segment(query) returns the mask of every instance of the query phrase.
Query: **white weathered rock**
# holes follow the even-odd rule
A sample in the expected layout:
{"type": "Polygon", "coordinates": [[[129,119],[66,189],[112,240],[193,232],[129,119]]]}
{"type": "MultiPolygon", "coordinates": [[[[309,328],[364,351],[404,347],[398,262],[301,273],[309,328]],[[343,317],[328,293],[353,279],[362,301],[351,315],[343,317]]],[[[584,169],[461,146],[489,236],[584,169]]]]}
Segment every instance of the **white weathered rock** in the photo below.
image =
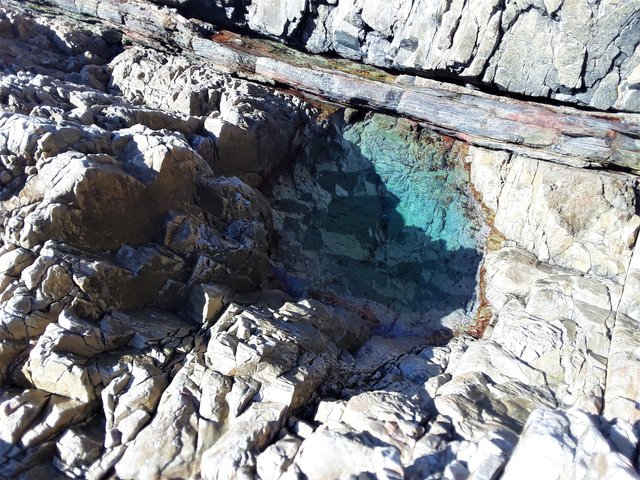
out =
{"type": "Polygon", "coordinates": [[[452,420],[457,432],[467,440],[478,441],[489,434],[504,439],[505,451],[514,446],[517,436],[530,412],[537,407],[556,407],[556,401],[548,385],[543,372],[530,366],[490,340],[481,340],[471,345],[452,374],[452,379],[439,388],[435,400],[435,406],[440,414],[448,416],[452,420]]]}
{"type": "Polygon", "coordinates": [[[633,424],[640,419],[640,411],[636,400],[640,394],[640,385],[637,381],[636,373],[640,371],[640,352],[638,348],[638,329],[640,318],[640,306],[637,293],[640,288],[640,257],[638,253],[640,246],[636,243],[617,313],[616,313],[611,331],[611,345],[608,355],[606,380],[604,416],[609,419],[619,418],[633,424]]]}
{"type": "Polygon", "coordinates": [[[13,392],[8,399],[5,391],[0,406],[0,416],[2,420],[0,430],[0,437],[3,441],[26,449],[37,446],[75,423],[83,421],[91,412],[92,406],[85,403],[56,395],[52,395],[40,390],[29,389],[19,392],[13,392]]]}
{"type": "Polygon", "coordinates": [[[152,421],[133,438],[116,466],[116,474],[122,478],[156,479],[164,476],[179,477],[188,477],[192,474],[198,428],[198,399],[200,394],[197,382],[202,378],[203,370],[197,371],[197,358],[193,356],[181,370],[163,394],[152,421]],[[157,442],[163,438],[173,438],[171,442],[157,442]],[[140,462],[139,458],[145,458],[145,462],[140,462]]]}
{"type": "Polygon", "coordinates": [[[221,286],[201,284],[192,291],[191,298],[191,303],[193,311],[194,320],[206,324],[215,320],[222,310],[225,305],[229,303],[229,299],[231,292],[226,288],[221,286]]]}
{"type": "MultiPolygon", "coordinates": [[[[638,439],[632,426],[638,419],[638,253],[637,181],[633,175],[568,167],[556,162],[637,169],[636,120],[633,115],[600,115],[502,98],[414,78],[389,76],[331,61],[318,63],[279,46],[212,32],[204,25],[142,0],[57,3],[115,26],[125,24],[130,40],[166,50],[128,48],[105,67],[118,35],[27,12],[8,0],[0,11],[0,194],[0,382],[29,388],[3,388],[0,394],[0,476],[9,478],[55,476],[54,468],[73,478],[246,478],[336,478],[364,475],[391,478],[495,478],[506,463],[505,477],[632,478],[638,439]],[[371,340],[371,311],[346,304],[332,308],[314,300],[296,301],[268,288],[272,226],[271,203],[257,190],[228,174],[257,186],[298,152],[314,111],[306,101],[245,78],[292,84],[329,98],[403,112],[426,120],[459,140],[438,137],[445,147],[466,157],[472,191],[482,203],[492,229],[479,273],[477,341],[458,331],[446,346],[434,346],[432,337],[383,337],[384,327],[371,340]],[[221,74],[197,57],[204,57],[242,79],[221,74]]],[[[551,97],[598,107],[637,108],[637,56],[619,25],[637,26],[635,2],[584,5],[572,0],[524,4],[363,0],[319,3],[259,1],[208,3],[208,12],[270,35],[304,42],[314,52],[328,51],[381,66],[445,72],[527,95],[551,97]]],[[[293,169],[299,183],[281,186],[283,200],[295,198],[293,187],[312,191],[305,203],[329,206],[332,197],[312,189],[325,165],[322,161],[306,171],[293,169]]],[[[317,106],[327,130],[359,122],[358,113],[317,106]]],[[[363,262],[372,256],[346,232],[320,233],[363,262]]],[[[327,188],[344,200],[354,191],[339,184],[327,188]]],[[[362,189],[368,196],[378,195],[366,180],[362,189]]],[[[347,158],[345,172],[361,159],[347,158]]],[[[281,234],[286,220],[277,216],[281,234]]]]}
{"type": "Polygon", "coordinates": [[[474,189],[480,197],[480,201],[494,216],[498,208],[498,201],[505,182],[505,176],[509,169],[509,164],[510,156],[507,152],[489,150],[476,147],[470,147],[468,151],[466,161],[470,166],[470,182],[474,189]]]}
{"type": "Polygon", "coordinates": [[[0,272],[5,275],[10,276],[19,276],[23,270],[31,265],[34,259],[33,253],[28,250],[21,248],[17,248],[3,253],[0,257],[0,272]]]}
{"type": "Polygon", "coordinates": [[[301,440],[294,436],[288,435],[274,443],[265,449],[256,459],[256,472],[263,480],[275,480],[281,477],[289,467],[293,461],[300,446],[301,440]]]}
{"type": "Polygon", "coordinates": [[[93,412],[93,405],[76,400],[55,395],[51,395],[47,404],[41,413],[37,423],[31,425],[28,431],[23,434],[21,440],[21,444],[28,448],[50,439],[57,433],[66,429],[73,424],[82,422],[93,412]]]}
{"type": "Polygon", "coordinates": [[[495,227],[503,236],[535,254],[539,260],[614,280],[621,284],[626,274],[640,225],[640,217],[636,216],[635,180],[623,176],[561,167],[516,156],[512,161],[498,200],[499,205],[495,218],[495,227]]]}
{"type": "Polygon", "coordinates": [[[47,271],[41,282],[42,293],[54,301],[58,301],[67,295],[70,294],[75,285],[70,275],[64,268],[59,265],[52,265],[47,271]]]}
{"type": "Polygon", "coordinates": [[[609,330],[620,293],[620,286],[608,281],[582,277],[574,272],[555,267],[541,265],[533,255],[516,248],[506,248],[488,254],[485,266],[487,272],[485,293],[495,311],[495,325],[490,338],[528,364],[544,372],[559,401],[566,406],[573,405],[594,413],[599,412],[602,406],[607,366],[605,360],[610,350],[609,330]]]}
{"type": "Polygon", "coordinates": [[[57,458],[54,460],[62,471],[71,473],[77,477],[82,476],[83,468],[94,462],[100,456],[102,445],[90,436],[85,434],[79,429],[70,428],[56,441],[57,458]]]}
{"type": "Polygon", "coordinates": [[[106,424],[105,447],[110,448],[116,446],[121,443],[126,444],[133,440],[139,432],[151,418],[158,404],[160,397],[167,386],[167,382],[161,370],[151,365],[137,365],[133,364],[130,374],[125,374],[111,381],[101,393],[102,401],[105,412],[106,424]]]}
{"type": "Polygon", "coordinates": [[[303,0],[287,0],[283,2],[270,0],[258,0],[250,4],[247,18],[251,28],[260,31],[264,31],[275,36],[280,36],[293,33],[303,18],[307,3],[303,0]]]}
{"type": "Polygon", "coordinates": [[[0,434],[1,440],[10,444],[14,444],[18,442],[23,434],[36,419],[48,401],[49,395],[45,392],[38,390],[26,390],[23,392],[7,392],[4,396],[1,411],[3,419],[0,434]],[[13,395],[7,395],[7,393],[13,393],[13,395]]]}
{"type": "Polygon", "coordinates": [[[518,445],[506,467],[502,478],[509,479],[547,478],[552,479],[594,478],[607,479],[637,479],[637,473],[629,460],[615,450],[598,429],[596,421],[580,410],[573,409],[568,411],[536,410],[531,414],[518,445]]]}
{"type": "Polygon", "coordinates": [[[133,48],[124,52],[113,60],[110,65],[111,71],[110,85],[122,94],[124,98],[130,101],[141,99],[148,106],[185,115],[205,115],[212,111],[217,110],[220,92],[226,80],[224,76],[210,69],[193,66],[185,57],[166,57],[150,50],[133,48]]]}
{"type": "Polygon", "coordinates": [[[402,395],[389,392],[379,391],[364,393],[351,398],[347,403],[341,416],[340,421],[358,432],[366,431],[373,436],[390,445],[396,446],[403,457],[408,456],[413,444],[423,433],[423,429],[421,425],[425,419],[420,412],[420,406],[402,395]]]}
{"type": "Polygon", "coordinates": [[[396,479],[403,478],[404,472],[399,456],[399,452],[395,447],[387,446],[376,446],[367,435],[362,433],[354,435],[350,429],[324,429],[316,432],[303,442],[299,449],[294,461],[293,467],[310,479],[321,480],[340,478],[367,473],[375,475],[379,478],[388,479],[396,479]]]}
{"type": "Polygon", "coordinates": [[[501,4],[496,0],[487,0],[471,4],[460,1],[451,2],[356,0],[333,2],[311,1],[306,9],[299,1],[273,2],[266,0],[254,0],[247,3],[230,2],[203,10],[203,16],[250,29],[261,34],[304,45],[314,53],[335,52],[346,58],[360,60],[376,66],[428,72],[433,71],[497,87],[510,92],[540,97],[549,97],[604,109],[611,107],[637,111],[640,103],[634,89],[638,61],[634,40],[625,33],[637,27],[636,4],[586,4],[576,1],[511,4],[501,4]]]}

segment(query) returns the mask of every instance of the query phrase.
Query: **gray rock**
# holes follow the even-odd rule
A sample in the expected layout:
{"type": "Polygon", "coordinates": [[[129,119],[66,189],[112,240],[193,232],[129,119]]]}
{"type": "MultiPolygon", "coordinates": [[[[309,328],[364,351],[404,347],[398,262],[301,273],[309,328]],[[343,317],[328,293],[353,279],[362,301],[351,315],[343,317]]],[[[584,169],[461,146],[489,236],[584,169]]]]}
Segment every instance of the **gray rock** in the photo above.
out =
{"type": "MultiPolygon", "coordinates": [[[[633,91],[633,70],[638,64],[635,38],[632,33],[638,27],[637,4],[587,4],[577,1],[501,4],[495,0],[472,5],[459,1],[437,2],[394,0],[391,4],[374,0],[352,0],[337,3],[312,1],[307,5],[298,1],[276,2],[254,0],[246,2],[229,2],[226,15],[214,9],[214,17],[280,40],[302,44],[313,53],[333,52],[348,59],[363,60],[372,65],[428,73],[435,72],[533,97],[549,97],[602,109],[615,108],[637,111],[638,94],[633,91]],[[243,15],[237,12],[246,6],[243,15]]],[[[206,19],[211,13],[209,3],[199,1],[201,16],[206,19]]]]}

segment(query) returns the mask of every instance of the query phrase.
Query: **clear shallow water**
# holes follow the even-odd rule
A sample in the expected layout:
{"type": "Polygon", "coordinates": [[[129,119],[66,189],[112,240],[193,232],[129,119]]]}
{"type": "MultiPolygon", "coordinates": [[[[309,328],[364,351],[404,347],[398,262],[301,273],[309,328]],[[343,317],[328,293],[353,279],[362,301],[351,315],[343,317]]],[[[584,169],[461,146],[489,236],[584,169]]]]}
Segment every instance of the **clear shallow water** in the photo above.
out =
{"type": "Polygon", "coordinates": [[[398,334],[424,334],[443,327],[456,328],[467,322],[475,301],[476,279],[481,256],[479,212],[468,191],[468,174],[463,165],[464,152],[450,140],[422,129],[412,122],[382,115],[373,115],[351,125],[335,124],[331,129],[316,136],[295,162],[273,177],[267,192],[273,197],[279,241],[275,256],[274,274],[294,296],[331,293],[373,310],[384,328],[398,334]]]}

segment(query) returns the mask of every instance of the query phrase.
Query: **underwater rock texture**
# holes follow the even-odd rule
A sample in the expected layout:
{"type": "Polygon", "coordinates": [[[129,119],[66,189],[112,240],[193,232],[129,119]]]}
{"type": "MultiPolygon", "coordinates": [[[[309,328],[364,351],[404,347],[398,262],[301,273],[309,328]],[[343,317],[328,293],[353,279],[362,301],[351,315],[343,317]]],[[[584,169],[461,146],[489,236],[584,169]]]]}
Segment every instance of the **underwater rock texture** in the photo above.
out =
{"type": "MultiPolygon", "coordinates": [[[[392,95],[385,115],[335,104],[335,84],[327,73],[323,99],[266,85],[252,57],[203,36],[214,29],[144,2],[53,2],[71,12],[27,10],[24,4],[3,0],[0,9],[0,478],[169,479],[299,478],[324,479],[367,477],[402,479],[637,478],[640,358],[638,350],[640,256],[638,243],[637,116],[592,114],[440,88],[431,90],[419,108],[441,119],[424,125],[393,115],[392,95]],[[511,122],[486,129],[470,106],[483,104],[511,122]],[[459,116],[442,125],[451,110],[479,122],[478,130],[451,132],[459,116]],[[549,121],[556,136],[518,136],[549,121]],[[493,142],[487,132],[502,130],[516,139],[493,142]],[[570,161],[557,138],[574,148],[570,161]],[[616,170],[583,168],[616,164],[616,170]]],[[[297,35],[295,17],[307,5],[288,0],[286,16],[265,1],[248,7],[253,29],[279,27],[279,35],[297,35]]],[[[355,69],[338,77],[344,86],[385,85],[415,96],[420,79],[390,84],[358,77],[355,69]]],[[[231,2],[210,2],[238,23],[245,13],[231,2]]],[[[381,13],[366,2],[360,15],[382,29],[381,13]]]]}
{"type": "Polygon", "coordinates": [[[482,213],[472,197],[463,160],[466,146],[450,138],[437,135],[407,120],[376,114],[346,125],[339,119],[324,136],[317,133],[292,167],[272,180],[269,195],[275,199],[275,228],[281,237],[275,257],[281,265],[285,281],[295,293],[326,291],[343,297],[376,313],[384,328],[397,334],[427,334],[444,328],[455,329],[468,322],[476,300],[476,278],[482,253],[483,233],[482,213]]]}

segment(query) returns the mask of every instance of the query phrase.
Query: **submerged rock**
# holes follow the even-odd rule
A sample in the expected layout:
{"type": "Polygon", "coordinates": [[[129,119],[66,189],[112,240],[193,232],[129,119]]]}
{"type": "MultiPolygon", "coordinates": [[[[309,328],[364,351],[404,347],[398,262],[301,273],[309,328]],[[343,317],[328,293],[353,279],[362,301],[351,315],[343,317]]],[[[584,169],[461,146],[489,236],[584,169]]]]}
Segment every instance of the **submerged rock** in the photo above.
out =
{"type": "Polygon", "coordinates": [[[282,280],[294,296],[306,292],[327,297],[327,293],[347,298],[354,304],[371,310],[384,327],[398,335],[427,334],[444,328],[455,329],[467,322],[475,302],[475,284],[481,257],[483,219],[468,189],[468,175],[460,159],[465,147],[452,139],[431,134],[414,123],[376,114],[349,125],[338,125],[334,132],[319,132],[293,167],[271,181],[270,192],[275,199],[276,229],[280,238],[275,258],[280,264],[282,280]]]}

